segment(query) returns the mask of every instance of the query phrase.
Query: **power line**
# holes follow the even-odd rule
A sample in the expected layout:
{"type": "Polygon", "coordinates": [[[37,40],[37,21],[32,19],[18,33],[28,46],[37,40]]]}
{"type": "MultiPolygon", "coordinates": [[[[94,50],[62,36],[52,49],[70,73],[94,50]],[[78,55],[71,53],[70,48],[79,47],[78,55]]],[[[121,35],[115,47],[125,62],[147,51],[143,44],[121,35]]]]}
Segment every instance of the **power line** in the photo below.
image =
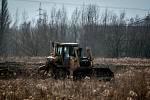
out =
{"type": "MultiPolygon", "coordinates": [[[[66,5],[79,6],[90,6],[86,4],[79,4],[71,3],[63,2],[65,3],[57,2],[48,1],[44,1],[40,0],[42,1],[36,0],[15,0],[18,1],[31,2],[38,3],[43,2],[41,3],[52,4],[66,5]]],[[[129,10],[145,11],[150,11],[150,9],[138,8],[122,7],[118,7],[110,6],[100,6],[96,5],[97,7],[102,8],[108,8],[115,9],[119,9],[126,10],[124,9],[129,10]]]]}
{"type": "Polygon", "coordinates": [[[22,1],[27,2],[40,3],[42,1],[34,0],[15,0],[18,1],[22,1]]]}

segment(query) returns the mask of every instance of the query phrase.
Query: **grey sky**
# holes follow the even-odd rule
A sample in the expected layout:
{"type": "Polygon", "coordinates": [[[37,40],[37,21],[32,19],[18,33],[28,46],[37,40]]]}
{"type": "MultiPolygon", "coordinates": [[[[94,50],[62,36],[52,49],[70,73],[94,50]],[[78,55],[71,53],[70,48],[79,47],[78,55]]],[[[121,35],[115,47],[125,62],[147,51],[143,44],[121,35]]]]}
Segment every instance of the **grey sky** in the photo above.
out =
{"type": "MultiPolygon", "coordinates": [[[[149,3],[150,5],[150,0],[36,0],[37,1],[41,1],[42,3],[42,8],[46,10],[49,15],[51,7],[55,6],[59,7],[65,6],[69,14],[71,14],[71,13],[75,7],[81,7],[77,5],[87,4],[92,3],[93,3],[99,6],[116,7],[131,8],[135,8],[150,9],[149,3]],[[55,4],[53,3],[46,3],[45,1],[51,2],[55,2],[55,4]],[[65,4],[69,4],[68,3],[73,5],[67,5],[65,4]]],[[[22,14],[25,10],[27,13],[28,19],[36,19],[38,14],[38,12],[37,10],[39,6],[39,3],[37,2],[28,2],[26,1],[31,1],[29,0],[20,1],[18,0],[8,0],[9,12],[10,12],[12,17],[15,16],[16,9],[18,8],[19,16],[20,20],[22,18],[22,14]]],[[[127,17],[134,16],[137,14],[141,17],[146,16],[144,15],[148,12],[147,11],[135,10],[131,10],[125,9],[126,13],[127,13],[126,15],[127,17]]],[[[113,10],[113,12],[118,13],[118,12],[122,12],[124,10],[118,9],[112,9],[108,8],[108,10],[113,10]]],[[[34,0],[30,0],[32,1],[34,1],[34,0]]],[[[100,8],[103,9],[105,8],[100,8]]]]}

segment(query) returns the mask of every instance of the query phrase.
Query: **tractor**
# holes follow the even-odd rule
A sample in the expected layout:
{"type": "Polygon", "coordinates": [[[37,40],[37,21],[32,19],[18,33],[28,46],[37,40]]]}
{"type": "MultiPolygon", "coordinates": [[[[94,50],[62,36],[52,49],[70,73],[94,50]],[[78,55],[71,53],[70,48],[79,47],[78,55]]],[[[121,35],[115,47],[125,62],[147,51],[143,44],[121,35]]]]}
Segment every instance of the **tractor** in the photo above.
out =
{"type": "Polygon", "coordinates": [[[86,56],[83,56],[83,49],[81,48],[80,47],[78,43],[65,43],[53,42],[52,45],[52,53],[45,59],[47,59],[46,64],[38,69],[38,71],[39,73],[42,69],[44,71],[43,74],[44,75],[48,73],[50,73],[51,76],[56,79],[62,79],[69,78],[73,76],[73,79],[76,80],[83,79],[86,77],[99,77],[107,80],[111,80],[114,76],[113,72],[108,68],[101,68],[97,66],[94,66],[93,61],[94,59],[92,55],[91,50],[90,48],[86,48],[86,56]]]}

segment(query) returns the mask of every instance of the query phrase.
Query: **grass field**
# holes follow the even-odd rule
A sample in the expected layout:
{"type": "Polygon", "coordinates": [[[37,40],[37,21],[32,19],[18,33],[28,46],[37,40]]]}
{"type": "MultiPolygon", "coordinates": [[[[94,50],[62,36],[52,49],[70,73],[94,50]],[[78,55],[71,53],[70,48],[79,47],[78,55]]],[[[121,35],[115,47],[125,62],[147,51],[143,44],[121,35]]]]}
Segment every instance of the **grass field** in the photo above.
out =
{"type": "Polygon", "coordinates": [[[73,81],[72,79],[60,80],[55,80],[51,78],[43,78],[38,76],[35,69],[39,66],[45,63],[45,59],[42,57],[17,57],[19,58],[10,57],[8,58],[0,58],[1,63],[2,62],[7,61],[12,61],[19,62],[23,64],[25,68],[25,73],[19,77],[15,78],[6,78],[8,79],[1,78],[0,81],[0,100],[149,100],[150,96],[150,60],[148,59],[141,59],[123,58],[119,59],[105,58],[99,58],[95,59],[95,63],[98,64],[102,64],[111,67],[120,66],[118,67],[125,66],[121,68],[120,68],[116,71],[117,70],[113,70],[115,74],[115,78],[112,81],[108,82],[99,81],[96,79],[91,79],[87,78],[83,80],[79,81],[73,81]]]}

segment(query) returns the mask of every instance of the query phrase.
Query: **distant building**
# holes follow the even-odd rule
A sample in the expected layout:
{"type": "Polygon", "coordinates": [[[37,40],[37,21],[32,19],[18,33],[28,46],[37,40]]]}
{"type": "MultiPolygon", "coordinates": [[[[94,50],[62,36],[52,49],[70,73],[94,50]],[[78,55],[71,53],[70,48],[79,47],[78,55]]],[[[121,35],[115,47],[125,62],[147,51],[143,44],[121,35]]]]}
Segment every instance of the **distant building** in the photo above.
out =
{"type": "Polygon", "coordinates": [[[141,19],[130,24],[128,25],[135,26],[145,26],[150,25],[150,14],[148,14],[145,18],[141,19]]]}

